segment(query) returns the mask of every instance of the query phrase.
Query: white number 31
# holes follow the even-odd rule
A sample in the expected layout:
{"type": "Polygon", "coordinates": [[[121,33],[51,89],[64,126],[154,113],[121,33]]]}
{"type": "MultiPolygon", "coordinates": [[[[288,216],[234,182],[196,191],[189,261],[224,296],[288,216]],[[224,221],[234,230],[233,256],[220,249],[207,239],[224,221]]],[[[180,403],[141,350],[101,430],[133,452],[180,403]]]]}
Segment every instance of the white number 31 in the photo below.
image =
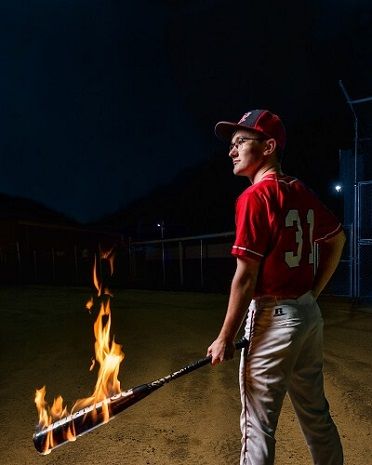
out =
{"type": "MultiPolygon", "coordinates": [[[[285,227],[293,227],[295,224],[297,228],[295,232],[295,240],[297,245],[297,249],[294,253],[293,251],[285,252],[285,260],[288,266],[291,268],[299,266],[302,256],[303,240],[303,229],[301,223],[301,219],[298,210],[294,209],[288,211],[285,220],[285,227]]],[[[310,244],[310,251],[308,259],[309,264],[313,264],[314,260],[313,241],[314,217],[314,209],[309,209],[307,213],[306,220],[309,226],[309,235],[308,239],[310,244]]]]}

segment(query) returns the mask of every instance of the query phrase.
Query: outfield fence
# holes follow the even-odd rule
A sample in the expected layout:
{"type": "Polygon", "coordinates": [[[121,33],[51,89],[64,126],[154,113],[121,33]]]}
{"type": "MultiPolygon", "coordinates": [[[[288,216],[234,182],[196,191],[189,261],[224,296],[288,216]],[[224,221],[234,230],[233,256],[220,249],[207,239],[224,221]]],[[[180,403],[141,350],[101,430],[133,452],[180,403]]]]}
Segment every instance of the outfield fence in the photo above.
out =
{"type": "Polygon", "coordinates": [[[230,255],[231,244],[234,235],[233,231],[214,234],[145,241],[129,241],[129,281],[132,287],[143,287],[173,289],[223,291],[228,288],[235,268],[235,264],[230,255]]]}
{"type": "MultiPolygon", "coordinates": [[[[99,260],[103,248],[98,241],[82,244],[57,243],[53,246],[43,245],[41,241],[38,247],[26,247],[24,243],[16,242],[0,246],[0,281],[4,284],[92,285],[92,269],[94,260],[98,258],[98,271],[104,275],[108,285],[124,288],[208,291],[213,292],[228,292],[236,263],[230,253],[235,233],[229,231],[221,233],[143,241],[122,241],[116,244],[115,272],[113,277],[108,277],[105,260],[99,260]]],[[[345,230],[348,238],[340,264],[326,290],[329,294],[341,296],[352,296],[352,228],[346,225],[345,230]]],[[[365,274],[361,273],[362,288],[367,287],[370,281],[370,268],[366,267],[365,274]]],[[[367,247],[366,254],[372,249],[367,247]]]]}
{"type": "MultiPolygon", "coordinates": [[[[217,291],[228,291],[236,264],[230,253],[235,233],[230,231],[222,233],[196,236],[172,238],[147,241],[129,241],[129,267],[128,284],[132,287],[167,289],[175,289],[217,291]]],[[[347,242],[339,265],[325,292],[334,295],[351,297],[352,293],[352,229],[349,225],[344,227],[347,237],[347,242]]]]}

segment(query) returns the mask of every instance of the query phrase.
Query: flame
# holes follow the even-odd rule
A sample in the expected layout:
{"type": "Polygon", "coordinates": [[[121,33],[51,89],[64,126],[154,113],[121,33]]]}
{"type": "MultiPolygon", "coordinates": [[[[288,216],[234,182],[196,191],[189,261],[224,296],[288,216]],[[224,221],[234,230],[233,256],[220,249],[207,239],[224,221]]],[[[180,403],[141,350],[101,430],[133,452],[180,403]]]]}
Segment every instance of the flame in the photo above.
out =
{"type": "MultiPolygon", "coordinates": [[[[110,299],[105,303],[102,301],[99,314],[94,325],[95,343],[95,360],[99,365],[97,380],[94,392],[90,397],[83,399],[77,401],[72,408],[72,412],[79,410],[89,405],[95,404],[103,400],[116,394],[120,393],[120,382],[118,378],[119,367],[124,358],[124,354],[122,351],[122,346],[118,344],[110,338],[111,320],[110,299]]],[[[108,421],[110,416],[108,411],[107,404],[103,404],[104,418],[104,422],[108,421]]],[[[90,366],[93,368],[95,362],[90,366]]]]}
{"type": "Polygon", "coordinates": [[[76,441],[76,436],[73,423],[72,422],[72,426],[68,428],[66,435],[66,439],[71,442],[76,441]]]}
{"type": "Polygon", "coordinates": [[[91,312],[92,306],[93,308],[94,302],[93,297],[91,297],[87,302],[85,306],[88,311],[91,312]]]}
{"type": "Polygon", "coordinates": [[[104,288],[104,293],[103,291],[104,295],[106,295],[112,297],[113,297],[113,295],[111,291],[107,288],[104,288]]]}
{"type": "MultiPolygon", "coordinates": [[[[46,428],[52,423],[53,419],[51,414],[51,410],[55,411],[55,408],[56,398],[53,404],[52,408],[50,408],[45,400],[46,391],[46,387],[44,386],[40,389],[36,389],[35,399],[35,403],[38,411],[39,417],[39,428],[46,428]]],[[[44,453],[49,454],[54,445],[53,440],[53,434],[49,431],[45,444],[45,449],[44,453]]]]}
{"type": "MultiPolygon", "coordinates": [[[[97,266],[97,260],[95,255],[93,271],[93,282],[101,301],[99,313],[94,324],[95,348],[95,356],[92,360],[90,371],[94,368],[97,362],[99,366],[95,388],[92,394],[86,398],[77,400],[69,412],[66,406],[63,405],[63,399],[60,395],[54,399],[52,406],[50,407],[45,399],[46,393],[46,386],[36,390],[35,397],[35,402],[39,417],[39,422],[38,427],[42,429],[46,428],[54,422],[62,418],[87,406],[93,406],[111,396],[120,393],[120,382],[118,379],[120,365],[125,356],[122,350],[122,346],[116,343],[110,334],[111,326],[111,314],[110,301],[111,293],[106,287],[102,296],[103,283],[98,279],[97,266]]],[[[108,260],[110,268],[110,274],[113,274],[114,255],[112,248],[110,251],[101,253],[100,258],[108,260]]],[[[54,446],[52,429],[48,434],[44,454],[49,453],[54,446]]],[[[103,422],[109,421],[110,415],[109,407],[107,402],[102,402],[103,422]]],[[[76,436],[73,425],[66,433],[66,439],[70,441],[76,440],[76,436]]],[[[86,303],[86,307],[90,312],[93,307],[94,303],[93,297],[86,303]]]]}
{"type": "Polygon", "coordinates": [[[35,395],[35,403],[38,411],[39,417],[39,426],[44,427],[48,426],[50,422],[50,420],[47,409],[47,403],[45,400],[46,391],[46,387],[44,385],[41,389],[37,389],[35,395]]]}
{"type": "Polygon", "coordinates": [[[114,251],[114,247],[108,251],[104,252],[103,250],[101,253],[101,259],[105,259],[108,260],[110,269],[110,276],[112,276],[114,272],[114,260],[115,256],[114,251]]]}
{"type": "Polygon", "coordinates": [[[63,417],[67,414],[67,407],[63,407],[63,399],[60,395],[56,398],[55,398],[52,406],[50,410],[50,413],[53,419],[59,419],[63,417]]]}
{"type": "Polygon", "coordinates": [[[94,258],[93,275],[93,283],[96,289],[97,289],[97,293],[98,297],[100,297],[102,292],[102,283],[99,281],[97,271],[97,259],[95,254],[94,258]]]}

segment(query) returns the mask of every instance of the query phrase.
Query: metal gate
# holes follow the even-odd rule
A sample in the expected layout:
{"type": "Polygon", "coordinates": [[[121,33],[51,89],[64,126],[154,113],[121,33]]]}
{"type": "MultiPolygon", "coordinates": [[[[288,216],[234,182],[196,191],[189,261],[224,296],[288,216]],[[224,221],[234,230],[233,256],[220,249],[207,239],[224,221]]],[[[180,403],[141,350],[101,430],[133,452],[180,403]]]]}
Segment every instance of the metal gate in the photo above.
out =
{"type": "Polygon", "coordinates": [[[358,224],[359,235],[357,248],[358,252],[359,273],[358,288],[358,297],[363,298],[372,298],[372,181],[363,181],[358,183],[359,198],[358,203],[359,207],[358,224]]]}
{"type": "Polygon", "coordinates": [[[348,174],[353,176],[353,195],[352,216],[352,295],[355,300],[372,299],[372,97],[368,97],[356,99],[351,99],[341,80],[340,85],[353,115],[354,125],[353,172],[348,174]]]}

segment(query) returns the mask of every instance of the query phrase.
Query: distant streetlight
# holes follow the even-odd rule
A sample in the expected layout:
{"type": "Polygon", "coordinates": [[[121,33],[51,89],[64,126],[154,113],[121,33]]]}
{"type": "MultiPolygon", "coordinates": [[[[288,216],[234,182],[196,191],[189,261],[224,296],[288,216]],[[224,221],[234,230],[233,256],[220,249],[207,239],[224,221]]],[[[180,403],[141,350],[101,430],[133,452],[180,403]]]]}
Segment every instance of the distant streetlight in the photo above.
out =
{"type": "Polygon", "coordinates": [[[334,186],[334,190],[338,193],[342,192],[342,185],[340,184],[335,184],[334,186]]]}
{"type": "Polygon", "coordinates": [[[163,219],[160,223],[157,223],[157,227],[160,228],[161,239],[164,239],[165,227],[165,223],[163,219]]]}
{"type": "Polygon", "coordinates": [[[161,240],[161,246],[162,266],[163,284],[165,287],[166,281],[166,276],[165,257],[165,252],[164,239],[165,227],[165,223],[163,219],[160,223],[157,223],[157,227],[160,228],[161,240]]]}

